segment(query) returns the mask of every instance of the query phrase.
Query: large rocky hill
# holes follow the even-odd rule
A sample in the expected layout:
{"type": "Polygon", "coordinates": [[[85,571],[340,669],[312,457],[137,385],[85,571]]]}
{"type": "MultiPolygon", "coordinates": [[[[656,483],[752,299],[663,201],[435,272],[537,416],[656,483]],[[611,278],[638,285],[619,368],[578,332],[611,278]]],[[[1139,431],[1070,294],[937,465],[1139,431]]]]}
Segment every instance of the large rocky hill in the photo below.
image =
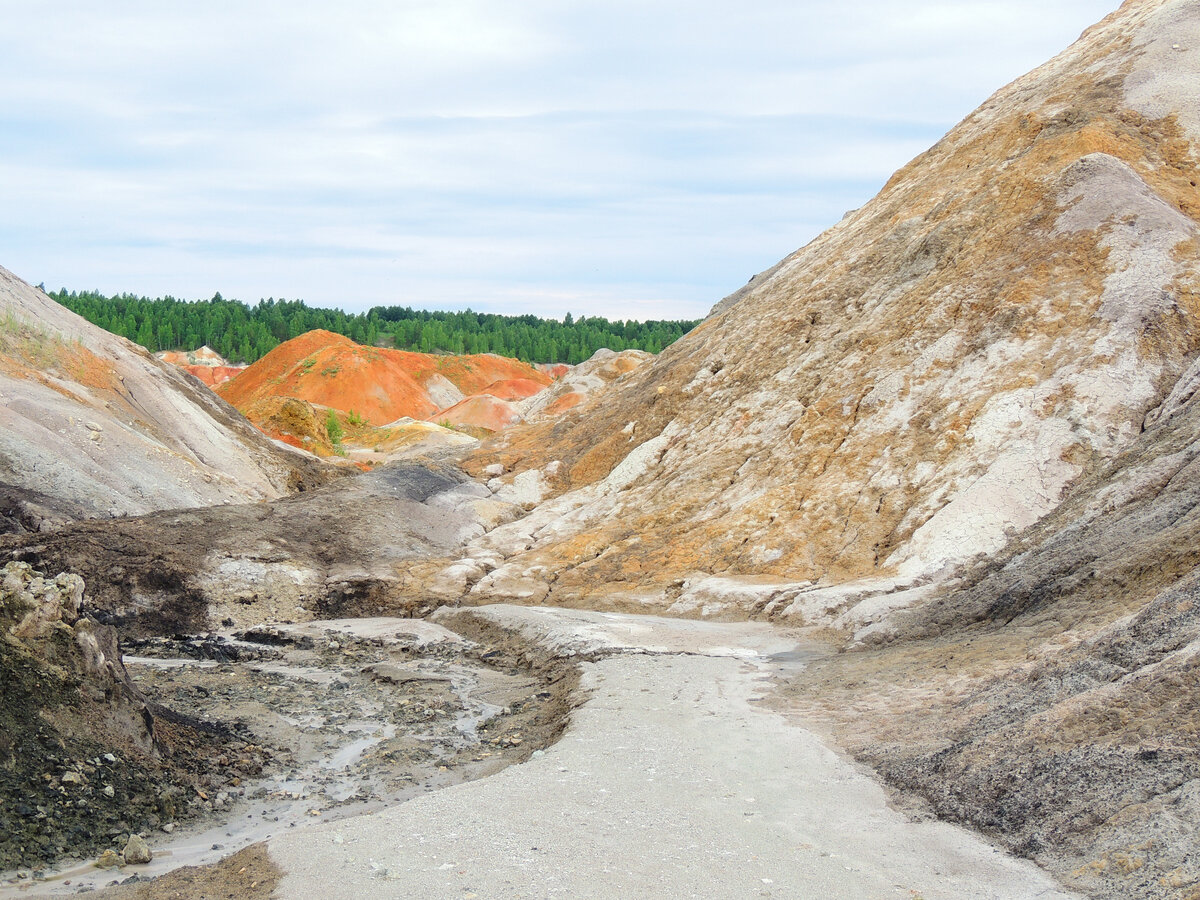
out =
{"type": "Polygon", "coordinates": [[[323,480],[312,462],[264,438],[233,409],[199,383],[130,342],[95,327],[7,271],[0,271],[0,530],[36,530],[72,519],[148,513],[157,510],[277,498],[295,488],[323,480]]]}
{"type": "Polygon", "coordinates": [[[527,518],[489,536],[488,545],[510,561],[475,587],[475,598],[537,599],[735,615],[761,611],[812,624],[832,623],[860,599],[897,606],[929,595],[925,587],[980,556],[991,555],[1058,506],[1073,487],[1133,444],[1189,365],[1200,337],[1197,157],[1200,40],[1195,2],[1131,0],[1058,57],[998,92],[931,149],[894,174],[877,198],[722,302],[704,323],[648,365],[619,381],[602,405],[505,435],[474,463],[537,471],[551,498],[527,518]]]}
{"type": "Polygon", "coordinates": [[[1198,511],[1200,288],[1200,4],[1192,0],[1129,0],[1061,55],[1001,91],[891,179],[876,199],[721,303],[707,321],[651,364],[617,381],[602,405],[504,434],[471,464],[506,468],[505,479],[537,487],[546,498],[527,516],[476,540],[473,553],[501,553],[507,561],[464,589],[468,603],[496,599],[649,609],[699,616],[763,616],[824,629],[845,652],[807,667],[787,704],[830,721],[842,743],[928,811],[971,824],[1094,897],[1200,897],[1200,813],[1198,511]]]}

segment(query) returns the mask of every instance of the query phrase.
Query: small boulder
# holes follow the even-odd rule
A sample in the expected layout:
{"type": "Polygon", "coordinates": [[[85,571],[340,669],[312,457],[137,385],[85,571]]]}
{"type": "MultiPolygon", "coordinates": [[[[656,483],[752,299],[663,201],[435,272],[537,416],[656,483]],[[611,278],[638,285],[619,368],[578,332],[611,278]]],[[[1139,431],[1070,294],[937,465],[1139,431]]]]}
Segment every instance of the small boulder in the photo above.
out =
{"type": "Polygon", "coordinates": [[[132,834],[129,839],[122,854],[124,861],[128,864],[145,864],[151,861],[151,852],[145,841],[138,834],[132,834]]]}
{"type": "Polygon", "coordinates": [[[97,859],[94,863],[95,867],[103,869],[118,868],[124,864],[121,856],[111,849],[106,849],[97,859]]]}

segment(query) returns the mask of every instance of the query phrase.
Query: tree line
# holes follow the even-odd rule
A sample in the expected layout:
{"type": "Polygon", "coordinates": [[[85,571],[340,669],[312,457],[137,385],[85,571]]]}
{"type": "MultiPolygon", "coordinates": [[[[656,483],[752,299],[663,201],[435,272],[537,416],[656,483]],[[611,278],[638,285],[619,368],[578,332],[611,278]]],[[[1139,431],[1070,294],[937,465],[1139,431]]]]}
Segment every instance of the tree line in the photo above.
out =
{"type": "Polygon", "coordinates": [[[215,294],[210,300],[188,301],[172,297],[150,298],[126,294],[107,296],[95,291],[69,292],[64,288],[48,296],[100,327],[130,339],[152,351],[196,349],[205,344],[233,363],[252,363],[282,342],[318,328],[347,336],[358,343],[430,353],[493,353],[534,363],[580,363],[602,347],[614,350],[637,349],[657,353],[699,323],[695,321],[655,320],[641,322],[566,315],[562,321],[530,315],[509,316],[488,313],[428,311],[399,306],[375,307],[364,313],[309,307],[302,301],[266,299],[253,306],[215,294]]]}

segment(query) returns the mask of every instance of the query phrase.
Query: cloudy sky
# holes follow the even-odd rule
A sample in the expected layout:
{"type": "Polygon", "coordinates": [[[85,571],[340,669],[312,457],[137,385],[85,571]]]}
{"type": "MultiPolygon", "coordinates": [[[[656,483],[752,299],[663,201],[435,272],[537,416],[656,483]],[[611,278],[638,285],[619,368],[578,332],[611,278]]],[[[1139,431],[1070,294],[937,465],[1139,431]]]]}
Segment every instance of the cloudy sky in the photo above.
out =
{"type": "Polygon", "coordinates": [[[1120,3],[1116,0],[821,0],[377,0],[169,3],[158,0],[0,0],[0,264],[34,284],[150,295],[302,298],[312,304],[358,310],[377,304],[637,318],[691,318],[870,198],[893,171],[927,147],[994,90],[1053,55],[1120,3]]]}

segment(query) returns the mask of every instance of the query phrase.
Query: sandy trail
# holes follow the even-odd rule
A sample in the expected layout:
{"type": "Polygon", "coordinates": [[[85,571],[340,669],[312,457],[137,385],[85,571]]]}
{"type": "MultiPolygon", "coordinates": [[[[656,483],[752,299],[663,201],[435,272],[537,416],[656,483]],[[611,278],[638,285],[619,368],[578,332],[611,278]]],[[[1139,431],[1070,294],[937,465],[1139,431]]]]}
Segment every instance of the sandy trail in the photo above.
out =
{"type": "Polygon", "coordinates": [[[645,897],[904,898],[1075,898],[1031,863],[1007,856],[969,832],[943,823],[914,822],[889,807],[883,790],[863,769],[840,758],[809,730],[759,705],[773,667],[804,656],[786,636],[763,625],[728,625],[584,612],[495,606],[465,614],[540,640],[558,653],[587,657],[582,686],[587,696],[560,742],[526,762],[482,780],[450,787],[375,814],[280,835],[269,843],[270,856],[286,871],[277,896],[285,898],[562,898],[645,897]]]}

